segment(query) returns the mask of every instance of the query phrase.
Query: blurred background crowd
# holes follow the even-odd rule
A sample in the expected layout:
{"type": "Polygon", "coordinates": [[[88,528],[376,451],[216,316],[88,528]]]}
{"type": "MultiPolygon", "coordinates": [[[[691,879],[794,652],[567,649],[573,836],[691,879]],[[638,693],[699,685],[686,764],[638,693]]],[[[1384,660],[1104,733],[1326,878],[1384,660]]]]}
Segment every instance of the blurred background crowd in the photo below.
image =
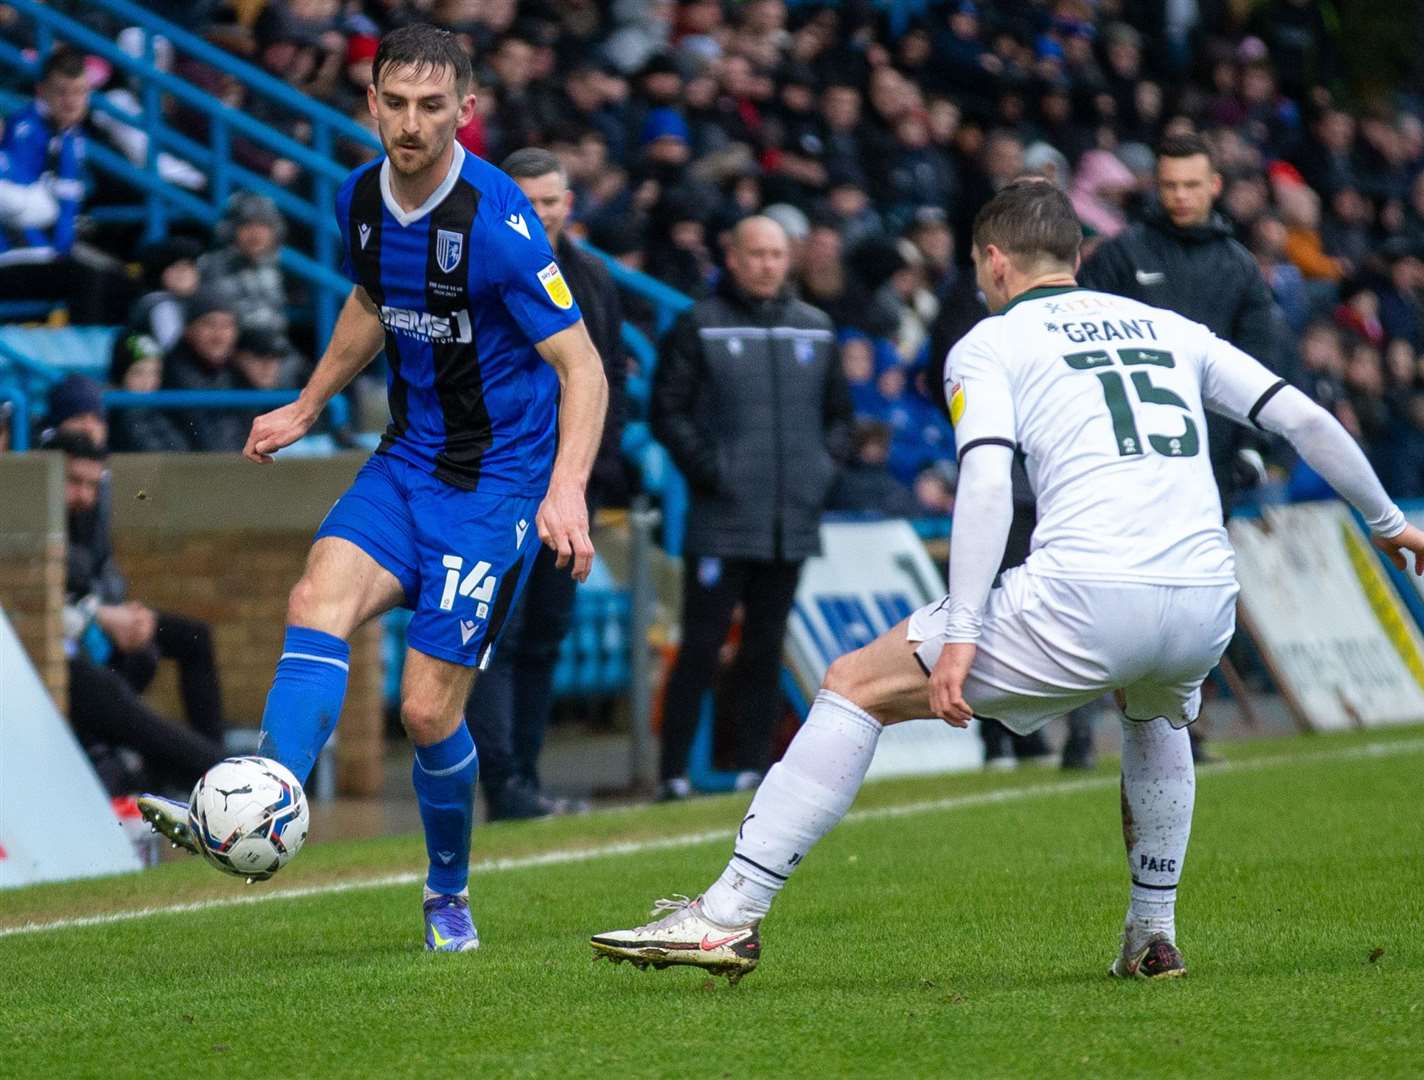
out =
{"type": "MultiPolygon", "coordinates": [[[[995,189],[1024,173],[1042,174],[1068,191],[1089,236],[1086,254],[1153,210],[1154,147],[1162,137],[1197,132],[1209,141],[1224,184],[1211,225],[1247,247],[1270,288],[1278,330],[1270,363],[1330,407],[1360,440],[1397,497],[1424,495],[1424,106],[1417,55],[1395,47],[1356,63],[1361,38],[1409,43],[1417,25],[1369,38],[1370,23],[1342,24],[1341,7],[1304,0],[1032,0],[822,4],[761,0],[563,0],[559,4],[493,0],[151,0],[153,10],[369,125],[364,95],[379,34],[414,19],[452,28],[475,58],[477,116],[458,136],[469,149],[496,162],[521,146],[547,146],[564,162],[575,197],[571,231],[696,299],[716,288],[728,228],[753,209],[772,215],[792,238],[795,288],[834,319],[855,404],[857,464],[894,485],[848,478],[838,499],[937,513],[953,506],[952,442],[932,363],[982,312],[967,263],[968,223],[995,189]]],[[[90,238],[141,273],[121,302],[133,331],[114,352],[114,385],[205,388],[299,386],[315,347],[300,317],[302,297],[274,264],[286,224],[267,198],[237,196],[217,236],[183,235],[144,249],[118,229],[90,238]]],[[[245,423],[195,416],[190,424],[131,412],[115,449],[236,449],[245,423]]],[[[171,56],[179,75],[244,109],[242,86],[194,58],[171,56]]],[[[234,156],[283,185],[303,185],[301,168],[234,137],[234,156]]],[[[108,117],[90,116],[86,134],[142,156],[142,135],[108,117]]],[[[141,48],[141,37],[74,3],[60,2],[127,47],[141,48]]],[[[169,182],[201,189],[203,171],[165,154],[169,182]]],[[[90,57],[85,68],[88,84],[121,90],[125,77],[90,57]]],[[[90,205],[133,198],[101,185],[86,196],[90,205]]],[[[353,166],[371,151],[343,146],[353,166]]],[[[631,300],[629,319],[651,321],[631,300]]],[[[185,127],[201,139],[201,115],[185,127]]]]}

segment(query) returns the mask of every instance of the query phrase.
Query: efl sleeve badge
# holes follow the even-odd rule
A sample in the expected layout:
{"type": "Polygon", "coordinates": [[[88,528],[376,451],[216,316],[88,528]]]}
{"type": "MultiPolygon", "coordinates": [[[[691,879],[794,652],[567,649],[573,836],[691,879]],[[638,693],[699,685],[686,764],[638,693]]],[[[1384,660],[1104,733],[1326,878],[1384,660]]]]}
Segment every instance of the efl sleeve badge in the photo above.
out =
{"type": "Polygon", "coordinates": [[[573,305],[573,297],[557,263],[551,262],[537,273],[537,277],[552,302],[559,308],[565,310],[570,309],[573,305]]]}
{"type": "Polygon", "coordinates": [[[949,409],[951,424],[957,426],[964,412],[965,406],[965,394],[962,382],[956,382],[949,389],[949,409]]]}

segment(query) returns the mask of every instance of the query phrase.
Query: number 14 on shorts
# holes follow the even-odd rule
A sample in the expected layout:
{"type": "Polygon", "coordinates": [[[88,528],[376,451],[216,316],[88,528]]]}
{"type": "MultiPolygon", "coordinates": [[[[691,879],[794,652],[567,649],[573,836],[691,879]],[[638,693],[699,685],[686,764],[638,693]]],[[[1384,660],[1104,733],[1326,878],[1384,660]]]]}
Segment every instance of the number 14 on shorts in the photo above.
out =
{"type": "Polygon", "coordinates": [[[489,573],[491,562],[477,561],[468,572],[461,576],[464,565],[463,557],[448,554],[443,556],[442,563],[446,570],[445,582],[439,606],[441,610],[452,611],[456,596],[471,597],[476,603],[475,617],[483,619],[488,617],[488,603],[492,600],[497,584],[497,578],[489,573]]]}

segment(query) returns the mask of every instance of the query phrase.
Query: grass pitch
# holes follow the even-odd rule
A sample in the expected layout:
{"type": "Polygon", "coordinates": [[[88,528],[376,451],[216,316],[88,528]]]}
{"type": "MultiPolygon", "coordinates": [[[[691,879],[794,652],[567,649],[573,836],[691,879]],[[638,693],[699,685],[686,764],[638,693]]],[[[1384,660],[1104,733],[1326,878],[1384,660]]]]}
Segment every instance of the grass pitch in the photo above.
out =
{"type": "Polygon", "coordinates": [[[0,1074],[16,1077],[794,1076],[1417,1076],[1424,1045],[1424,739],[1419,730],[1233,744],[1229,767],[1203,770],[1177,925],[1191,976],[1165,984],[1122,983],[1106,978],[1127,897],[1114,766],[1073,777],[1042,771],[884,782],[865,788],[850,818],[810,855],[763,928],[763,965],[736,988],[687,969],[643,973],[589,960],[588,933],[639,923],[654,897],[702,889],[721,869],[746,796],[478,830],[475,859],[504,861],[476,872],[472,900],[485,945],[477,954],[433,956],[422,953],[418,887],[410,882],[373,887],[369,879],[422,869],[418,837],[312,846],[273,882],[248,888],[191,861],[121,878],[0,893],[0,1074]],[[186,904],[191,910],[131,918],[136,907],[186,904]],[[306,895],[243,902],[295,889],[306,895]]]}

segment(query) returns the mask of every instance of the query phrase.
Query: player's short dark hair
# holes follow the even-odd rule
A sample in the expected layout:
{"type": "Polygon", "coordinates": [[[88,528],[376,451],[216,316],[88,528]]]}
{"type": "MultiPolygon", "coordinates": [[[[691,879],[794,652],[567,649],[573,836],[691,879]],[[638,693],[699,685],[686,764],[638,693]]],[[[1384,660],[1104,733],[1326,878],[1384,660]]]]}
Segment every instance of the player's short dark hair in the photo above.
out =
{"type": "Polygon", "coordinates": [[[60,46],[53,49],[46,58],[41,68],[40,82],[44,82],[56,75],[65,79],[74,79],[85,75],[84,56],[78,51],[67,46],[60,46]]]}
{"type": "Polygon", "coordinates": [[[526,147],[515,151],[506,157],[501,164],[501,169],[510,176],[516,179],[532,179],[553,173],[557,173],[563,181],[567,184],[567,173],[560,159],[551,151],[537,147],[526,147]]]}
{"type": "Polygon", "coordinates": [[[982,251],[991,244],[1017,260],[1028,264],[1050,259],[1056,263],[1071,266],[1075,263],[1082,240],[1081,226],[1067,196],[1055,185],[1040,179],[1018,180],[1006,186],[980,209],[973,222],[973,244],[982,251]]]}
{"type": "Polygon", "coordinates": [[[1212,149],[1208,141],[1201,134],[1185,133],[1165,137],[1158,144],[1155,151],[1159,162],[1164,158],[1182,159],[1200,155],[1205,156],[1212,171],[1216,171],[1216,163],[1212,149]]]}
{"type": "Polygon", "coordinates": [[[44,434],[40,442],[40,449],[59,451],[67,457],[101,462],[106,461],[108,456],[106,448],[97,443],[89,435],[78,432],[53,430],[44,434]]]}
{"type": "Polygon", "coordinates": [[[471,60],[454,34],[429,24],[415,23],[398,28],[384,35],[380,40],[373,63],[372,82],[379,86],[382,75],[390,68],[408,68],[419,74],[450,70],[454,76],[457,93],[464,93],[474,81],[471,60]]]}

